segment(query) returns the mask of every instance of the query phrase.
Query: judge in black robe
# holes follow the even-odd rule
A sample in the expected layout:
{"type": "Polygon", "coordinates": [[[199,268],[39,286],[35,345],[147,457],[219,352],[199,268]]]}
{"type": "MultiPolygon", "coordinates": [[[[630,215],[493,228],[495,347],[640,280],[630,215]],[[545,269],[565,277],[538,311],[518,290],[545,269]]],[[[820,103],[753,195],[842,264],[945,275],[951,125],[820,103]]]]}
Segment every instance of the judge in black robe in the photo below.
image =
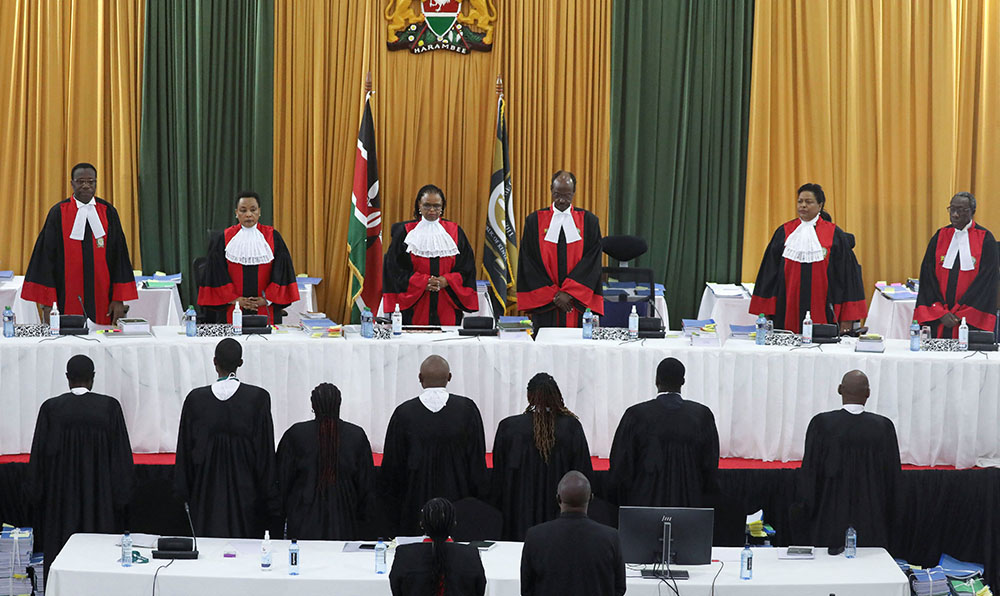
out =
{"type": "Polygon", "coordinates": [[[56,302],[62,315],[85,315],[97,324],[112,325],[128,311],[123,302],[139,298],[125,237],[117,210],[107,201],[95,197],[97,177],[96,167],[82,162],[71,169],[71,179],[74,195],[51,207],[36,241],[21,290],[23,299],[41,304],[46,323],[52,306],[56,302]]]}
{"type": "Polygon", "coordinates": [[[557,497],[561,513],[557,519],[540,524],[528,530],[522,550],[520,570],[522,596],[544,596],[590,594],[608,596],[621,596],[626,590],[624,561],[618,532],[614,529],[589,519],[587,513],[591,498],[590,483],[584,475],[575,470],[567,473],[559,483],[557,497]]]}
{"type": "Polygon", "coordinates": [[[134,484],[133,458],[122,409],[118,401],[112,397],[92,392],[94,377],[94,364],[87,356],[77,355],[68,361],[66,374],[71,392],[47,400],[41,405],[35,427],[27,476],[28,495],[37,504],[40,517],[36,535],[35,550],[45,552],[45,574],[71,534],[81,532],[118,534],[124,529],[126,507],[130,501],[134,484]]]}
{"type": "Polygon", "coordinates": [[[217,345],[214,362],[220,379],[213,385],[192,390],[185,399],[182,409],[176,450],[175,487],[180,498],[189,503],[196,533],[200,536],[244,538],[260,538],[278,509],[274,472],[275,460],[274,433],[268,392],[261,388],[241,383],[234,373],[242,363],[242,347],[235,339],[225,338],[217,345]]]}
{"type": "Polygon", "coordinates": [[[398,304],[405,324],[426,325],[460,325],[465,312],[475,312],[479,309],[475,270],[475,254],[462,228],[457,224],[442,218],[446,202],[443,191],[434,185],[425,185],[418,191],[415,206],[416,219],[394,224],[391,230],[391,243],[384,258],[383,275],[383,310],[387,313],[393,312],[398,304]]]}
{"type": "Polygon", "coordinates": [[[807,310],[814,324],[839,323],[842,331],[849,329],[852,323],[866,316],[865,298],[861,270],[853,251],[853,237],[822,216],[826,199],[820,184],[803,184],[798,191],[797,218],[785,223],[775,231],[762,259],[749,309],[750,314],[764,314],[774,321],[775,327],[799,333],[807,310]]]}
{"type": "Polygon", "coordinates": [[[300,299],[293,263],[287,247],[278,231],[272,227],[259,223],[260,211],[260,196],[251,190],[238,193],[235,212],[240,224],[231,226],[210,239],[205,269],[199,280],[198,304],[225,315],[225,320],[231,323],[234,306],[238,301],[244,315],[250,314],[267,315],[269,324],[280,323],[283,309],[300,299]]]}
{"type": "Polygon", "coordinates": [[[315,420],[295,424],[284,433],[277,450],[278,475],[288,538],[303,540],[351,540],[360,538],[358,525],[371,517],[374,504],[374,470],[371,447],[367,435],[361,427],[339,419],[342,398],[338,387],[324,382],[313,390],[311,399],[315,420]]]}
{"type": "Polygon", "coordinates": [[[527,528],[556,518],[559,513],[557,501],[552,498],[563,475],[570,470],[580,471],[589,476],[593,473],[589,447],[580,421],[565,405],[555,380],[546,373],[539,373],[532,378],[527,387],[529,407],[525,413],[509,417],[500,422],[494,443],[493,456],[493,501],[503,513],[503,540],[523,541],[527,528]]]}
{"type": "Polygon", "coordinates": [[[601,234],[599,220],[593,213],[571,206],[576,188],[576,179],[572,173],[560,171],[553,176],[551,187],[553,202],[551,208],[534,212],[526,217],[518,258],[517,288],[519,308],[530,312],[532,323],[536,330],[542,327],[580,327],[582,313],[588,308],[598,315],[604,315],[604,304],[601,285],[601,234]]]}
{"type": "Polygon", "coordinates": [[[422,362],[419,378],[424,390],[420,396],[406,401],[398,406],[391,416],[386,434],[380,479],[391,515],[399,517],[392,520],[397,535],[414,535],[419,532],[418,519],[421,506],[431,497],[440,496],[453,501],[468,497],[486,497],[485,437],[481,415],[475,403],[469,398],[448,393],[446,387],[451,378],[448,363],[440,356],[432,355],[422,362]]]}
{"type": "Polygon", "coordinates": [[[847,528],[853,526],[857,533],[859,546],[876,546],[888,549],[900,469],[899,450],[894,425],[888,418],[864,411],[864,405],[870,393],[867,377],[860,371],[847,372],[837,391],[843,396],[844,409],[814,415],[807,429],[804,454],[799,476],[809,535],[809,544],[828,547],[844,545],[847,528]]]}
{"type": "Polygon", "coordinates": [[[613,496],[619,505],[688,507],[706,505],[712,496],[718,493],[719,438],[712,411],[704,405],[683,399],[679,392],[684,382],[684,367],[677,359],[667,358],[659,363],[656,373],[656,383],[659,393],[654,399],[632,406],[626,410],[615,433],[610,456],[610,472],[613,496]]]}
{"type": "Polygon", "coordinates": [[[976,208],[975,197],[966,191],[955,194],[949,206],[951,225],[939,229],[930,240],[921,265],[920,282],[914,317],[919,323],[931,326],[933,338],[957,338],[960,324],[963,317],[971,329],[993,331],[996,323],[997,289],[1000,276],[997,244],[991,232],[973,221],[976,208]]]}

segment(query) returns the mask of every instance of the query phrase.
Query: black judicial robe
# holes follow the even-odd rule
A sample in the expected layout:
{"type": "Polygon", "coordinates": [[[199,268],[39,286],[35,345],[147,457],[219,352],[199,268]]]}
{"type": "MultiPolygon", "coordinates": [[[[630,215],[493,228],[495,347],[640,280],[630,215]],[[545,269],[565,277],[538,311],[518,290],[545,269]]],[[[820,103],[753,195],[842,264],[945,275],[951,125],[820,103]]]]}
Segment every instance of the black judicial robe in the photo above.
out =
{"type": "Polygon", "coordinates": [[[601,283],[602,266],[601,261],[602,250],[600,224],[597,216],[586,210],[573,207],[571,213],[582,240],[567,244],[564,233],[560,232],[558,244],[544,241],[553,215],[553,208],[539,210],[526,217],[518,258],[517,288],[519,308],[530,312],[534,327],[579,327],[581,314],[588,308],[600,315],[604,315],[604,304],[601,283]],[[574,298],[574,310],[564,314],[551,303],[557,291],[566,292],[574,298]]]}
{"type": "Polygon", "coordinates": [[[814,415],[807,429],[804,455],[799,475],[812,544],[825,547],[844,545],[846,529],[852,525],[858,533],[858,546],[876,546],[888,548],[893,512],[896,508],[896,489],[900,474],[900,455],[894,425],[888,418],[872,413],[852,414],[843,409],[814,415]]]}
{"type": "Polygon", "coordinates": [[[136,300],[138,296],[127,244],[117,211],[109,202],[95,197],[96,211],[106,232],[104,237],[95,239],[89,222],[85,227],[84,239],[79,241],[70,238],[78,210],[75,199],[71,197],[56,204],[49,211],[42,229],[38,235],[26,273],[22,293],[24,299],[48,306],[57,303],[61,314],[77,315],[84,314],[97,324],[110,325],[111,321],[107,314],[110,302],[136,300]]]}
{"type": "Polygon", "coordinates": [[[965,317],[970,328],[993,331],[996,323],[997,285],[1000,278],[997,244],[991,232],[976,223],[969,230],[969,245],[975,263],[972,271],[961,271],[960,258],[956,257],[952,269],[945,269],[943,263],[955,231],[954,226],[947,226],[938,230],[930,240],[921,265],[919,290],[913,317],[920,323],[930,325],[934,337],[945,338],[958,338],[958,325],[948,328],[938,322],[941,317],[950,312],[960,319],[965,317]]]}
{"type": "Polygon", "coordinates": [[[245,538],[260,538],[269,521],[269,516],[277,513],[277,497],[274,479],[275,456],[273,426],[268,392],[262,388],[242,383],[234,394],[225,401],[217,399],[210,386],[193,389],[185,399],[182,409],[176,452],[175,487],[179,497],[190,504],[195,530],[199,536],[245,538]]]}
{"type": "MultiPolygon", "coordinates": [[[[434,577],[433,545],[428,541],[421,543],[410,544],[397,547],[389,576],[392,596],[437,596],[439,592],[438,578],[434,577]]],[[[449,541],[436,546],[443,549],[444,585],[443,596],[484,596],[486,588],[486,577],[478,549],[470,545],[453,543],[449,541]]]]}
{"type": "Polygon", "coordinates": [[[523,541],[527,528],[558,517],[559,508],[555,498],[559,481],[566,472],[575,470],[592,477],[592,466],[589,447],[582,425],[575,416],[559,415],[555,421],[555,441],[546,464],[534,442],[533,417],[532,413],[524,413],[503,419],[498,426],[493,451],[493,501],[503,514],[503,540],[523,541]]]}
{"type": "Polygon", "coordinates": [[[420,535],[419,514],[425,503],[432,498],[441,497],[454,501],[467,497],[483,497],[486,490],[485,439],[482,419],[478,408],[472,399],[450,393],[447,404],[437,413],[429,411],[417,397],[408,400],[398,406],[391,417],[387,428],[380,477],[384,494],[394,515],[399,515],[394,528],[398,535],[420,535]]]}
{"type": "Polygon", "coordinates": [[[320,474],[319,459],[318,422],[314,420],[295,424],[284,433],[277,450],[278,475],[283,508],[289,538],[312,540],[351,540],[359,538],[357,523],[370,518],[374,507],[374,468],[370,443],[366,434],[361,427],[342,420],[338,421],[337,467],[334,484],[324,487],[317,486],[320,474]]]}
{"type": "Polygon", "coordinates": [[[123,413],[118,400],[108,396],[89,392],[82,395],[68,393],[46,400],[40,408],[34,432],[27,478],[28,493],[41,515],[36,537],[36,551],[45,551],[46,570],[73,533],[87,532],[117,534],[124,530],[124,511],[130,501],[134,484],[133,458],[123,413]]]}
{"type": "Polygon", "coordinates": [[[383,310],[387,313],[392,313],[398,303],[405,324],[428,325],[460,325],[465,312],[476,312],[479,308],[476,281],[474,252],[463,230],[456,223],[442,219],[441,224],[455,242],[459,252],[456,256],[428,258],[406,252],[406,235],[415,228],[419,220],[400,222],[393,225],[391,231],[392,240],[384,258],[383,273],[383,310]],[[448,287],[441,291],[435,292],[427,290],[427,282],[430,276],[444,276],[448,281],[448,287]]]}
{"type": "Polygon", "coordinates": [[[204,285],[199,288],[198,304],[205,306],[226,306],[227,321],[232,322],[233,301],[240,297],[263,297],[272,303],[254,311],[245,309],[243,314],[254,314],[267,315],[269,324],[275,323],[274,312],[287,307],[299,299],[299,292],[291,256],[280,234],[271,226],[256,224],[271,249],[275,259],[271,262],[258,265],[243,265],[227,261],[225,253],[226,246],[235,237],[242,225],[238,224],[227,228],[222,234],[213,234],[210,240],[204,276],[204,285]]]}
{"type": "Polygon", "coordinates": [[[659,394],[655,399],[634,405],[626,410],[615,433],[610,456],[610,471],[613,496],[619,505],[688,507],[705,505],[705,496],[718,493],[717,478],[719,455],[719,440],[713,414],[709,408],[701,404],[683,399],[678,393],[659,394]]]}
{"type": "Polygon", "coordinates": [[[802,222],[797,218],[784,224],[776,230],[766,249],[759,269],[749,310],[751,314],[771,314],[776,327],[799,333],[806,311],[810,311],[814,324],[821,324],[860,320],[867,315],[861,270],[853,251],[853,238],[833,223],[820,219],[816,226],[816,232],[825,254],[824,260],[814,263],[799,263],[783,257],[785,240],[802,222]]]}
{"type": "Polygon", "coordinates": [[[529,529],[523,545],[520,576],[522,596],[574,596],[583,595],[620,596],[626,592],[625,568],[619,536],[616,530],[592,520],[582,513],[564,512],[556,519],[529,529]]]}

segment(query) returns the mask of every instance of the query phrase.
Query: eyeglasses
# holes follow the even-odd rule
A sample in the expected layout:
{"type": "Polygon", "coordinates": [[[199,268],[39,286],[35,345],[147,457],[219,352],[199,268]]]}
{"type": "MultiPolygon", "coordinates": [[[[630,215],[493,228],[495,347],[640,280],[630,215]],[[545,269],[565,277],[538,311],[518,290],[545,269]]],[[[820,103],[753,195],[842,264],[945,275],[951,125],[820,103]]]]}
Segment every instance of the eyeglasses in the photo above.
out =
{"type": "Polygon", "coordinates": [[[967,207],[960,207],[948,206],[946,210],[950,213],[960,215],[967,215],[971,213],[971,208],[967,207]]]}
{"type": "Polygon", "coordinates": [[[421,210],[428,211],[436,211],[440,212],[443,211],[443,205],[431,204],[422,204],[420,207],[421,210]]]}
{"type": "Polygon", "coordinates": [[[73,181],[82,185],[84,184],[92,186],[95,185],[97,181],[96,178],[80,178],[73,181]]]}

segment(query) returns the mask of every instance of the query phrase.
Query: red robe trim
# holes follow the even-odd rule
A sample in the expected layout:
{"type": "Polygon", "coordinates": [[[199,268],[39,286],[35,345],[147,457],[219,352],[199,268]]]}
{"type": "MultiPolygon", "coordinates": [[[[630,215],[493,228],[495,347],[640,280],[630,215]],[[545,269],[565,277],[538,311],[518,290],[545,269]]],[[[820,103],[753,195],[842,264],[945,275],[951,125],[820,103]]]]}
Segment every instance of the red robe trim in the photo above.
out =
{"type": "MultiPolygon", "coordinates": [[[[600,315],[604,315],[604,305],[603,296],[596,295],[593,290],[568,277],[569,272],[573,270],[583,257],[584,239],[566,244],[566,268],[567,276],[559,286],[553,281],[558,279],[558,244],[544,240],[554,214],[551,208],[537,211],[539,250],[546,272],[554,284],[528,292],[519,292],[520,309],[528,310],[550,305],[557,291],[567,292],[587,308],[600,315]]],[[[574,210],[572,212],[574,223],[582,237],[584,230],[584,210],[574,210]]],[[[575,310],[567,314],[567,326],[577,326],[580,313],[575,310]]]]}

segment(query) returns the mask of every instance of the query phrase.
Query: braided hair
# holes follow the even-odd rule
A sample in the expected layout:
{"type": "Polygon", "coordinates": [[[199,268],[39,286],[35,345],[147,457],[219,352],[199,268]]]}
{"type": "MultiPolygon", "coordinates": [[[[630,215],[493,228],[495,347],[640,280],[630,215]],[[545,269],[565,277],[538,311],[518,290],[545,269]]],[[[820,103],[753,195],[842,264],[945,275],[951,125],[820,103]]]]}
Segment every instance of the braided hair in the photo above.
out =
{"type": "Polygon", "coordinates": [[[545,462],[548,463],[551,452],[555,444],[555,424],[557,416],[564,415],[575,417],[577,416],[565,406],[560,390],[554,378],[547,373],[537,373],[529,382],[527,388],[527,397],[529,405],[525,413],[531,413],[533,418],[533,431],[535,445],[545,462]]]}
{"type": "Polygon", "coordinates": [[[318,424],[319,466],[318,489],[323,493],[328,487],[336,482],[338,464],[339,430],[338,424],[342,399],[340,390],[335,385],[328,383],[321,383],[311,392],[311,401],[316,420],[318,424]]]}
{"type": "Polygon", "coordinates": [[[426,503],[421,511],[421,526],[426,535],[431,539],[433,566],[433,581],[436,586],[433,592],[436,596],[443,596],[445,584],[444,553],[442,546],[448,540],[450,533],[456,522],[454,506],[447,498],[433,498],[426,503]]]}

